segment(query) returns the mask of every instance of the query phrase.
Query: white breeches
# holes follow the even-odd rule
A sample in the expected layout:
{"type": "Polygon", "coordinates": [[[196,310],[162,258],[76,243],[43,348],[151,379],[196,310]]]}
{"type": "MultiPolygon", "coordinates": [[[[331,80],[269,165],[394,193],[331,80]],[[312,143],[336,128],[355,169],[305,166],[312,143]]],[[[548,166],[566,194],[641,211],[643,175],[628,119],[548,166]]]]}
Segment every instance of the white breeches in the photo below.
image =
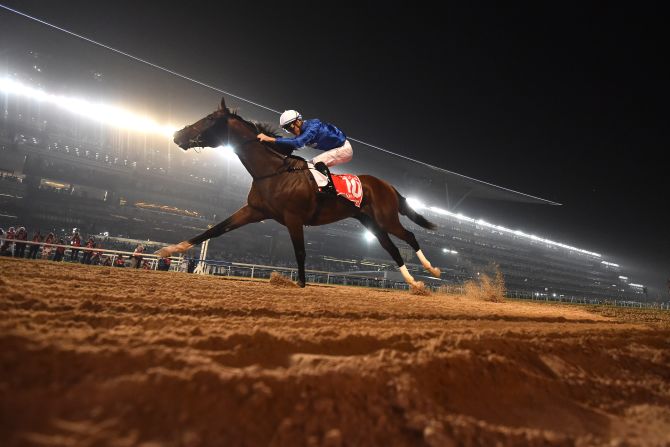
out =
{"type": "Polygon", "coordinates": [[[315,164],[319,162],[323,162],[329,167],[337,165],[351,161],[353,155],[353,151],[351,145],[348,140],[345,140],[344,144],[340,147],[326,151],[313,158],[312,161],[315,164]]]}

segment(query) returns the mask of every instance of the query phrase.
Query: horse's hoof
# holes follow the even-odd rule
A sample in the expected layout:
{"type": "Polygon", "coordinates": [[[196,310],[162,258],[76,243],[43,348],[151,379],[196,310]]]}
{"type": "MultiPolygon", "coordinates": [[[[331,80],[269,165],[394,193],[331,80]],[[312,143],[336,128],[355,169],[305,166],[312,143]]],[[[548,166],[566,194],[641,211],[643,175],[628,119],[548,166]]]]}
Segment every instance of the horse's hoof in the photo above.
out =
{"type": "Polygon", "coordinates": [[[187,241],[183,241],[176,245],[176,251],[182,253],[188,250],[193,247],[193,244],[191,244],[187,241]]]}
{"type": "Polygon", "coordinates": [[[430,293],[423,282],[421,281],[415,281],[414,283],[410,284],[410,293],[414,295],[418,295],[425,296],[430,295],[430,293]]]}
{"type": "Polygon", "coordinates": [[[306,285],[304,281],[299,280],[298,282],[297,280],[297,285],[301,288],[305,288],[306,285]]]}
{"type": "Polygon", "coordinates": [[[436,267],[433,267],[429,269],[429,271],[433,277],[440,278],[441,274],[441,273],[440,269],[436,267]]]}

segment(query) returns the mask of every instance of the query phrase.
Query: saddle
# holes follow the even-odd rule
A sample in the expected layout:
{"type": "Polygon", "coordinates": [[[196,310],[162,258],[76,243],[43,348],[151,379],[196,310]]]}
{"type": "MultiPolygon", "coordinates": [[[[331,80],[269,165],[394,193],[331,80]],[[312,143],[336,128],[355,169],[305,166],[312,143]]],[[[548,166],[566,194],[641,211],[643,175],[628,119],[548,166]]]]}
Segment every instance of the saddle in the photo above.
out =
{"type": "MultiPolygon", "coordinates": [[[[344,197],[358,207],[360,207],[363,196],[363,190],[359,177],[351,174],[335,174],[331,173],[331,176],[336,193],[337,196],[344,197]]],[[[327,176],[317,169],[315,168],[313,163],[307,162],[308,168],[314,179],[319,190],[321,190],[328,185],[329,181],[327,176]]]]}

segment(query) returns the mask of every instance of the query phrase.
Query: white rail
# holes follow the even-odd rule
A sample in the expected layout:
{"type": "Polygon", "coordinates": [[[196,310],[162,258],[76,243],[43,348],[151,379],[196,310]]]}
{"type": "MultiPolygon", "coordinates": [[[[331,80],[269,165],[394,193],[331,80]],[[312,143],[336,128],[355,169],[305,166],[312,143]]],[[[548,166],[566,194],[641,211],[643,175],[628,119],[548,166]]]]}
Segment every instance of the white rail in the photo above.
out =
{"type": "MultiPolygon", "coordinates": [[[[297,268],[233,262],[195,259],[196,263],[201,269],[203,274],[222,276],[259,278],[269,278],[272,271],[286,272],[292,280],[297,280],[297,268]]],[[[540,296],[530,291],[507,290],[505,296],[511,299],[590,305],[601,305],[666,310],[670,310],[670,302],[650,303],[628,300],[566,296],[562,297],[540,296]]],[[[407,289],[407,283],[383,278],[376,278],[343,272],[334,272],[314,270],[306,270],[306,276],[307,282],[320,284],[358,286],[374,288],[407,289]]],[[[150,269],[157,270],[159,256],[152,253],[145,253],[137,254],[133,252],[100,248],[75,247],[68,245],[0,238],[1,243],[6,242],[40,246],[59,247],[68,250],[98,252],[112,257],[112,266],[117,255],[125,255],[130,259],[134,257],[150,258],[150,269]]],[[[426,284],[430,290],[461,294],[465,292],[462,284],[426,284]]],[[[170,257],[171,261],[170,270],[180,270],[185,257],[170,257]]]]}

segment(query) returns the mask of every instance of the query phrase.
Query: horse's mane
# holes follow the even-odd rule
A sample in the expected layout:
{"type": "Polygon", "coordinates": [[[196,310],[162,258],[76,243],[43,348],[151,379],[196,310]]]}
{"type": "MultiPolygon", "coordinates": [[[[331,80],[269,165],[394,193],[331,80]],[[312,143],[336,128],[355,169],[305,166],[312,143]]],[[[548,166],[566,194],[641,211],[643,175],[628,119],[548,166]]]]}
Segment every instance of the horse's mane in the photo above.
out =
{"type": "Polygon", "coordinates": [[[263,122],[254,122],[254,123],[259,130],[263,133],[267,135],[271,136],[275,138],[280,138],[283,136],[279,134],[278,128],[277,130],[273,125],[263,122]]]}
{"type": "MultiPolygon", "coordinates": [[[[230,109],[229,114],[257,132],[263,133],[274,138],[280,138],[282,137],[274,126],[268,123],[263,122],[251,121],[245,119],[239,115],[237,109],[230,109]]],[[[281,154],[290,156],[293,151],[293,148],[287,146],[270,143],[264,143],[281,154]]]]}
{"type": "Polygon", "coordinates": [[[229,114],[251,127],[258,131],[275,138],[280,138],[281,136],[276,128],[272,125],[268,123],[255,121],[247,120],[238,114],[236,109],[229,110],[229,114]]]}

